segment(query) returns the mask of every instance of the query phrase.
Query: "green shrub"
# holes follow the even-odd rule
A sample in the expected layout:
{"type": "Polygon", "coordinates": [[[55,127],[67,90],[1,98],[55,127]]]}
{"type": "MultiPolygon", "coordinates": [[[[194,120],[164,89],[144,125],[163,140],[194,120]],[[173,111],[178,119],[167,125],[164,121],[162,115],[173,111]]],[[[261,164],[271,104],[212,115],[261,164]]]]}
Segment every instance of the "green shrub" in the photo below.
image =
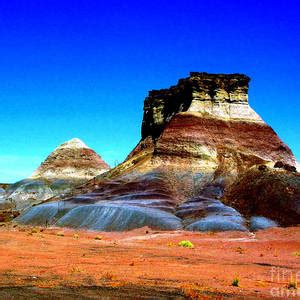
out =
{"type": "Polygon", "coordinates": [[[182,240],[184,241],[180,241],[178,244],[178,246],[188,248],[194,248],[194,245],[192,244],[193,243],[187,240],[182,240]]]}
{"type": "Polygon", "coordinates": [[[237,277],[235,277],[232,282],[232,286],[238,287],[239,285],[239,278],[237,277]]]}
{"type": "Polygon", "coordinates": [[[41,231],[37,228],[32,228],[31,231],[31,233],[37,233],[41,231]]]}

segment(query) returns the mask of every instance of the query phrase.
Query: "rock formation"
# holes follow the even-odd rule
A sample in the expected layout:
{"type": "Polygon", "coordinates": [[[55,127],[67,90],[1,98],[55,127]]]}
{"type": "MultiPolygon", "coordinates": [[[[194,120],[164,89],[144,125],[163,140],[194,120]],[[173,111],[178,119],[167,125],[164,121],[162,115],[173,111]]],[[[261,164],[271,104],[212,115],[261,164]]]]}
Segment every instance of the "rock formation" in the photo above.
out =
{"type": "Polygon", "coordinates": [[[109,166],[104,162],[98,154],[83,143],[80,139],[74,138],[56,148],[30,177],[13,184],[6,192],[0,204],[0,208],[5,209],[13,208],[19,210],[25,209],[34,204],[39,203],[56,195],[61,195],[71,191],[77,184],[82,184],[96,176],[101,174],[109,170],[109,166]]]}
{"type": "Polygon", "coordinates": [[[4,183],[0,183],[0,189],[4,191],[8,189],[10,185],[11,184],[4,183]]]}
{"type": "MultiPolygon", "coordinates": [[[[286,165],[295,166],[295,159],[289,147],[283,143],[273,130],[253,111],[248,102],[248,91],[249,77],[239,74],[212,74],[192,72],[188,78],[179,80],[178,84],[170,88],[150,92],[145,101],[142,128],[142,139],[123,163],[103,175],[98,176],[94,186],[86,185],[66,198],[59,197],[56,202],[35,208],[18,218],[19,222],[28,223],[35,222],[57,224],[55,225],[106,230],[125,230],[146,225],[160,229],[184,228],[188,230],[241,230],[256,229],[285,224],[284,219],[274,215],[275,220],[268,219],[270,215],[262,209],[246,211],[231,198],[230,193],[223,193],[236,184],[238,179],[248,171],[259,166],[266,168],[272,168],[273,172],[285,172],[290,176],[289,171],[273,169],[274,164],[279,161],[286,165]],[[153,221],[154,210],[160,221],[153,221]]],[[[295,224],[299,222],[299,205],[293,200],[289,201],[293,204],[290,209],[294,214],[287,224],[295,224]]],[[[251,207],[255,199],[247,199],[251,207]]]]}
{"type": "Polygon", "coordinates": [[[91,149],[79,139],[75,138],[62,144],[53,151],[40,166],[31,176],[31,178],[63,179],[82,180],[90,179],[110,169],[109,167],[95,151],[91,149]]]}
{"type": "Polygon", "coordinates": [[[166,125],[176,114],[183,112],[194,112],[204,117],[208,116],[229,120],[234,120],[259,122],[263,122],[259,116],[252,110],[248,104],[248,83],[250,78],[244,75],[238,74],[227,75],[221,74],[212,74],[192,72],[189,78],[179,80],[178,84],[168,89],[150,91],[148,96],[145,101],[144,108],[144,114],[142,128],[142,139],[151,136],[155,139],[159,137],[166,125]]]}
{"type": "Polygon", "coordinates": [[[286,169],[253,167],[241,174],[235,182],[227,187],[223,199],[224,203],[228,204],[239,210],[244,216],[262,215],[277,220],[280,224],[285,226],[294,225],[300,222],[300,173],[284,170],[286,169]]]}

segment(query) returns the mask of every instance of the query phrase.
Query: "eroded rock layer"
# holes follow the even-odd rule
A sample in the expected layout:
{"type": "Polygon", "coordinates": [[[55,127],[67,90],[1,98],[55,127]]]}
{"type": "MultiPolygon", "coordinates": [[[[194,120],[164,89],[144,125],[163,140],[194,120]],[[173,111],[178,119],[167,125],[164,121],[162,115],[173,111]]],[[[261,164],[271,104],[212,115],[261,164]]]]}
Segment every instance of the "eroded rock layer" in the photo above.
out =
{"type": "MultiPolygon", "coordinates": [[[[96,228],[103,230],[126,230],[143,226],[147,226],[164,229],[169,228],[184,228],[188,230],[212,231],[227,230],[252,230],[285,224],[280,206],[273,207],[279,212],[272,216],[262,209],[248,211],[243,208],[244,202],[237,201],[230,196],[236,193],[227,193],[223,204],[223,194],[229,187],[233,188],[239,177],[252,168],[272,168],[276,163],[285,166],[286,176],[293,176],[295,159],[289,147],[283,143],[273,130],[255,113],[248,103],[248,77],[240,74],[210,74],[193,72],[188,78],[179,80],[177,85],[167,89],[151,91],[145,101],[142,128],[142,139],[122,164],[76,189],[67,197],[57,197],[53,200],[64,209],[48,222],[60,226],[96,228]],[[156,210],[157,216],[164,214],[166,223],[152,217],[156,210]],[[106,213],[111,210],[111,217],[106,213]]],[[[293,212],[288,224],[299,224],[299,203],[294,198],[288,203],[293,203],[290,208],[293,212]]],[[[18,219],[29,223],[38,216],[29,211],[18,219]]],[[[52,211],[47,205],[45,207],[33,208],[43,217],[43,210],[52,211]]],[[[45,217],[41,218],[42,222],[48,221],[45,217]]]]}
{"type": "Polygon", "coordinates": [[[80,139],[75,138],[65,143],[55,149],[29,178],[22,180],[10,186],[0,199],[0,209],[11,209],[22,210],[27,208],[34,204],[39,203],[57,195],[62,195],[73,190],[75,186],[85,183],[92,178],[109,170],[109,167],[98,154],[83,143],[80,139]]]}
{"type": "Polygon", "coordinates": [[[226,203],[236,208],[246,216],[261,215],[277,220],[282,225],[288,226],[300,223],[300,174],[295,172],[290,172],[283,169],[261,168],[254,167],[244,172],[235,182],[234,182],[226,188],[223,200],[226,203]]]}
{"type": "Polygon", "coordinates": [[[75,138],[62,144],[53,151],[40,166],[31,176],[31,178],[64,179],[84,180],[92,178],[110,169],[109,167],[95,151],[91,149],[79,139],[75,138]]]}
{"type": "Polygon", "coordinates": [[[262,122],[261,118],[252,110],[248,104],[248,87],[250,78],[241,74],[232,74],[228,75],[222,74],[212,74],[195,72],[191,72],[188,78],[179,80],[178,84],[167,89],[149,91],[149,96],[145,99],[144,108],[144,114],[142,126],[142,139],[151,136],[155,139],[161,134],[165,126],[177,113],[189,111],[192,112],[197,112],[204,116],[208,115],[228,119],[245,120],[249,121],[262,122]]]}

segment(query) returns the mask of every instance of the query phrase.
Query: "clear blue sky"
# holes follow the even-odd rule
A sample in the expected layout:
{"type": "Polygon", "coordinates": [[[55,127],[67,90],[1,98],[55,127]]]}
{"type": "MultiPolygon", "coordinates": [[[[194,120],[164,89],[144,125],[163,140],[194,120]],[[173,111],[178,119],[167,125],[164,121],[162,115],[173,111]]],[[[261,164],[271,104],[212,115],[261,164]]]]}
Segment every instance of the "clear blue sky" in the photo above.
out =
{"type": "Polygon", "coordinates": [[[57,145],[74,137],[79,137],[100,154],[109,164],[114,165],[115,161],[122,161],[139,140],[143,101],[149,89],[164,88],[176,83],[179,78],[188,76],[189,71],[202,71],[220,73],[245,73],[252,78],[250,89],[250,104],[292,149],[295,155],[300,159],[300,93],[300,6],[299,1],[219,0],[171,0],[125,1],[77,0],[1,0],[0,5],[0,168],[0,182],[13,182],[29,175],[57,145]]]}

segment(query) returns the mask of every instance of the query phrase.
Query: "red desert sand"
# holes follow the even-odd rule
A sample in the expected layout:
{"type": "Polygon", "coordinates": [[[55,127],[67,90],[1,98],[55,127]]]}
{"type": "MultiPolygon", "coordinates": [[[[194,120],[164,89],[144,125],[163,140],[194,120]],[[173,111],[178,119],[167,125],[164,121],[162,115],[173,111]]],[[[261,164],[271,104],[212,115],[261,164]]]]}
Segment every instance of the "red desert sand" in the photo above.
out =
{"type": "Polygon", "coordinates": [[[284,299],[290,297],[299,298],[296,283],[300,281],[300,227],[268,229],[255,234],[237,232],[205,233],[180,231],[166,232],[159,232],[146,228],[120,233],[97,232],[54,228],[22,227],[11,224],[0,227],[0,299],[31,299],[35,297],[39,299],[73,299],[77,296],[81,299],[116,299],[123,297],[130,299],[148,298],[197,299],[250,299],[278,297],[284,299]],[[177,245],[183,240],[189,240],[193,245],[192,249],[177,245]]]}

